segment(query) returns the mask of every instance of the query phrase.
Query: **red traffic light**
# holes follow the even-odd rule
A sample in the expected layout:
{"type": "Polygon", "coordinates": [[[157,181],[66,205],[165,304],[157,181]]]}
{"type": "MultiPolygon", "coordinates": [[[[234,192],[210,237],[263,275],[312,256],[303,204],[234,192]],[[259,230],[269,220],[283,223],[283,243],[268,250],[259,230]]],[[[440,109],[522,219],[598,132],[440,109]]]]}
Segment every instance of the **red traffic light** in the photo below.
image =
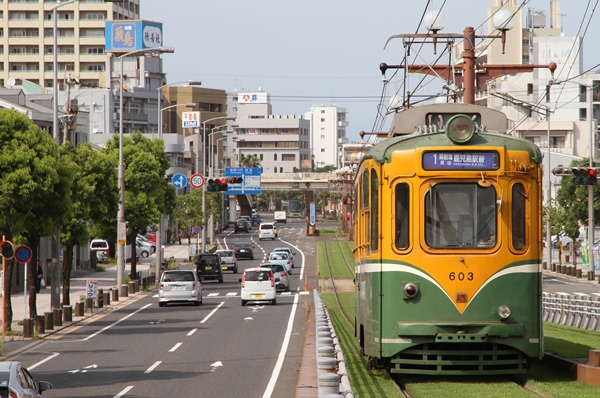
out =
{"type": "Polygon", "coordinates": [[[594,168],[590,168],[588,171],[588,185],[595,185],[597,182],[597,172],[594,168]]]}

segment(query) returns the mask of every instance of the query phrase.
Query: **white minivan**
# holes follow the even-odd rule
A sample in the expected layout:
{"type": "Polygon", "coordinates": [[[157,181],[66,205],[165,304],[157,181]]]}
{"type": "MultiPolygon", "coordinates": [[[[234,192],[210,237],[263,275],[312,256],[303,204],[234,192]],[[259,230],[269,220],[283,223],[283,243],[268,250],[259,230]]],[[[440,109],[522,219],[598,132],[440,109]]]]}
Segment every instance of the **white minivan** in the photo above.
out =
{"type": "Polygon", "coordinates": [[[277,236],[277,229],[274,223],[261,223],[259,226],[259,240],[268,239],[276,240],[277,236]]]}
{"type": "Polygon", "coordinates": [[[276,302],[276,284],[279,280],[275,280],[274,275],[271,268],[259,267],[257,268],[247,268],[244,272],[241,282],[241,305],[244,306],[250,301],[268,301],[275,306],[276,302]]]}

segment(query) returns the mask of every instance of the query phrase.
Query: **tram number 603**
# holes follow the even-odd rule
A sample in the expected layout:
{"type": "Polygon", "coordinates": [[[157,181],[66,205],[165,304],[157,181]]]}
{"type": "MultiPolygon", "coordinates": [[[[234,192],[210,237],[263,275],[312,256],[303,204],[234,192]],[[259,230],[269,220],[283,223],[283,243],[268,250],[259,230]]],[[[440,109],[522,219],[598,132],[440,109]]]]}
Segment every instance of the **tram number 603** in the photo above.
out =
{"type": "Polygon", "coordinates": [[[472,281],[474,278],[474,274],[471,272],[466,273],[460,272],[459,273],[451,272],[449,275],[449,280],[453,281],[457,279],[460,281],[467,280],[472,281]]]}

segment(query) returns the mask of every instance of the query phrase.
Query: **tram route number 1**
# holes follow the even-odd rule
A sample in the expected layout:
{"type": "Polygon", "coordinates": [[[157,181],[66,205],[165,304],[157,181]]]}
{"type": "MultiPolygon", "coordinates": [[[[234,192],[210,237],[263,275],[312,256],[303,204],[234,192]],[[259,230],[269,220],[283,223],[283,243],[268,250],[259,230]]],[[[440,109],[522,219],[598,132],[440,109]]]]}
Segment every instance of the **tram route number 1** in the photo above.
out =
{"type": "Polygon", "coordinates": [[[460,281],[467,280],[471,281],[475,278],[473,272],[464,273],[462,272],[457,273],[453,272],[452,271],[449,275],[449,280],[453,281],[457,279],[460,281]]]}

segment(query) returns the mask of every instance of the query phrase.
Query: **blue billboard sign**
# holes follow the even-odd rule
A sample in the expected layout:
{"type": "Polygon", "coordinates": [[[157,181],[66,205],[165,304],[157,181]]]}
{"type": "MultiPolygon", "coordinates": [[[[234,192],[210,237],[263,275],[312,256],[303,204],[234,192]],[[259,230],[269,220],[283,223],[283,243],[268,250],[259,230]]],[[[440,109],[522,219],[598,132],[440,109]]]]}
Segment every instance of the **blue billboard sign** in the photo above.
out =
{"type": "Polygon", "coordinates": [[[228,188],[226,192],[228,194],[261,194],[261,168],[226,168],[225,175],[228,180],[232,177],[242,177],[242,183],[234,183],[228,182],[228,188]]]}
{"type": "Polygon", "coordinates": [[[105,47],[107,52],[127,52],[148,49],[156,49],[162,46],[163,41],[162,28],[162,23],[147,21],[112,21],[105,23],[105,47]]]}

